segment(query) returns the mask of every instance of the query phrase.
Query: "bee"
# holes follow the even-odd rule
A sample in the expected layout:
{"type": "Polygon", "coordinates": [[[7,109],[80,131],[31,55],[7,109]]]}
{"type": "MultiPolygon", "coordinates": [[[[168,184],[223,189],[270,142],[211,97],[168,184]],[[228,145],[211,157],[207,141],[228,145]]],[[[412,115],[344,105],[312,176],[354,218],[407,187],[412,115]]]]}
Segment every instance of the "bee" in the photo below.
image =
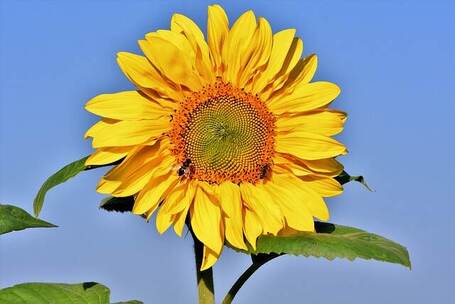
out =
{"type": "Polygon", "coordinates": [[[190,176],[192,170],[191,165],[191,161],[190,159],[186,159],[183,163],[181,167],[179,168],[177,172],[180,177],[189,177],[189,174],[190,176]]]}
{"type": "Polygon", "coordinates": [[[262,179],[266,178],[269,172],[270,168],[270,164],[263,164],[262,166],[261,164],[260,173],[260,179],[262,179]]]}

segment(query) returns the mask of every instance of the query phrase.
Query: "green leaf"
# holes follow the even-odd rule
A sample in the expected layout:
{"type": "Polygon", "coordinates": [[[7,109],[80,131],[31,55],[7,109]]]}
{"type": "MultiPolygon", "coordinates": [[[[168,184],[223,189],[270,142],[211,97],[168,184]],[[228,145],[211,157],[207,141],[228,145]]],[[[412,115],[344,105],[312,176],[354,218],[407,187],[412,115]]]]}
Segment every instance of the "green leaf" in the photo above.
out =
{"type": "Polygon", "coordinates": [[[67,181],[69,179],[75,176],[81,172],[85,169],[85,162],[89,156],[83,158],[73,162],[65,166],[47,179],[41,187],[36,196],[34,200],[33,207],[35,216],[38,217],[42,208],[44,201],[45,196],[48,191],[52,188],[67,181]]]}
{"type": "Polygon", "coordinates": [[[133,195],[128,197],[108,197],[102,200],[99,207],[107,211],[126,212],[131,212],[134,204],[134,199],[133,195]]]}
{"type": "Polygon", "coordinates": [[[109,164],[101,165],[95,165],[85,166],[85,162],[89,156],[87,156],[65,166],[48,178],[45,182],[41,187],[36,196],[33,203],[34,213],[37,218],[41,211],[46,193],[52,188],[67,181],[69,179],[77,175],[83,171],[95,169],[103,167],[116,165],[120,163],[123,159],[117,161],[109,164]]]}
{"type": "Polygon", "coordinates": [[[0,234],[4,234],[12,231],[16,231],[23,230],[29,228],[34,228],[41,227],[46,228],[53,227],[57,227],[57,226],[42,220],[36,218],[27,213],[26,211],[18,207],[12,205],[0,204],[0,234]]]}
{"type": "Polygon", "coordinates": [[[257,241],[257,249],[247,252],[251,254],[287,254],[318,257],[322,257],[331,260],[335,258],[345,258],[351,260],[358,258],[369,260],[370,259],[386,262],[400,264],[411,269],[411,264],[407,249],[399,244],[378,235],[370,233],[356,228],[328,223],[316,222],[316,233],[303,232],[290,236],[272,236],[268,235],[260,236],[257,241]]]}
{"type": "Polygon", "coordinates": [[[374,190],[368,186],[363,176],[350,176],[346,171],[342,171],[335,179],[342,185],[348,183],[352,181],[355,181],[360,183],[368,189],[369,191],[374,192],[374,190]]]}
{"type": "MultiPolygon", "coordinates": [[[[73,284],[45,283],[28,283],[20,284],[0,290],[0,303],[5,304],[58,304],[62,303],[81,304],[110,304],[110,290],[105,286],[95,282],[85,282],[87,283],[73,284]]],[[[140,304],[143,302],[137,301],[130,301],[121,303],[140,304]]]]}
{"type": "Polygon", "coordinates": [[[0,303],[11,304],[26,304],[30,303],[39,304],[62,303],[87,304],[87,303],[94,304],[108,304],[110,292],[108,288],[100,284],[92,282],[76,284],[39,283],[24,283],[0,290],[0,303]]]}

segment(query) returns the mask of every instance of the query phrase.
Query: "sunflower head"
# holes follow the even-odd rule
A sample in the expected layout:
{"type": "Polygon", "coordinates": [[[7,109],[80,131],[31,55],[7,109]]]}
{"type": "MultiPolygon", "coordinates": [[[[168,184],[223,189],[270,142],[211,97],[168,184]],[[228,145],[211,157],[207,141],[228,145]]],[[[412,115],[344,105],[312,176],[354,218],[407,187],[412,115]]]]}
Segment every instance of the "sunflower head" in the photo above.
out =
{"type": "Polygon", "coordinates": [[[292,28],[273,34],[267,19],[255,17],[252,11],[245,12],[230,28],[227,16],[219,5],[208,7],[208,23],[207,40],[195,22],[178,13],[172,17],[170,29],[149,33],[138,42],[145,56],[122,52],[118,54],[118,62],[123,72],[136,85],[137,90],[96,96],[85,105],[87,110],[103,118],[85,133],[93,139],[92,145],[96,150],[87,161],[86,165],[99,165],[121,161],[100,180],[97,191],[119,197],[133,196],[135,202],[133,212],[150,218],[157,210],[156,227],[161,234],[172,225],[179,236],[187,219],[194,234],[204,245],[203,270],[211,267],[220,256],[225,240],[239,249],[255,248],[257,237],[263,234],[285,234],[297,231],[314,231],[314,217],[326,221],[329,215],[323,198],[342,193],[341,185],[334,179],[343,169],[334,158],[346,153],[346,148],[331,137],[342,131],[346,114],[326,107],[340,92],[337,86],[328,82],[311,82],[317,66],[317,57],[313,55],[302,58],[303,44],[292,28]]]}

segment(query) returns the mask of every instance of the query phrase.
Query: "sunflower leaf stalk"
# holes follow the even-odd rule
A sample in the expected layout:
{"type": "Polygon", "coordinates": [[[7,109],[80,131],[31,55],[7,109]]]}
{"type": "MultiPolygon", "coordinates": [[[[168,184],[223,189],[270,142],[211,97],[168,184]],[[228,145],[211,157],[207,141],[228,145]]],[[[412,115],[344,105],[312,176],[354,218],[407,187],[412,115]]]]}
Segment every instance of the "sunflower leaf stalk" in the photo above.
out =
{"type": "Polygon", "coordinates": [[[267,254],[251,255],[252,259],[252,263],[242,274],[236,281],[230,289],[224,298],[222,304],[231,304],[233,300],[238,292],[246,282],[255,272],[257,270],[263,265],[269,261],[279,256],[279,254],[271,253],[273,254],[267,254]]]}

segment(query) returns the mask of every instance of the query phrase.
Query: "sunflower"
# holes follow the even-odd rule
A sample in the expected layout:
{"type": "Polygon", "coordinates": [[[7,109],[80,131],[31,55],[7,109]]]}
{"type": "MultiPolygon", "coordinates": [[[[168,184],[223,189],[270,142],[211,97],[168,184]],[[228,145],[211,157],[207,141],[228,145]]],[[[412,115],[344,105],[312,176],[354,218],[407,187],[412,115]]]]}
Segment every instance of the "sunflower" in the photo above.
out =
{"type": "Polygon", "coordinates": [[[162,234],[172,225],[179,237],[187,220],[195,236],[205,245],[201,270],[210,268],[220,256],[225,242],[239,249],[255,248],[257,237],[264,234],[279,235],[297,231],[314,231],[314,218],[328,221],[329,213],[323,198],[341,194],[342,188],[334,178],[344,169],[335,157],[346,153],[346,147],[331,137],[342,131],[346,113],[326,108],[340,93],[339,87],[329,82],[310,82],[317,68],[317,58],[315,54],[302,58],[303,41],[295,36],[295,29],[287,29],[273,34],[267,19],[255,17],[252,11],[244,12],[230,28],[226,12],[218,5],[208,6],[207,42],[198,26],[190,19],[180,14],[173,15],[170,29],[147,33],[139,45],[145,56],[124,52],[118,53],[118,64],[129,80],[135,84],[138,90],[98,95],[84,107],[102,119],[89,129],[84,136],[93,138],[92,145],[96,150],[87,160],[86,165],[101,165],[119,162],[100,181],[97,187],[98,192],[116,197],[134,196],[133,213],[150,218],[156,212],[156,228],[162,234]]]}

